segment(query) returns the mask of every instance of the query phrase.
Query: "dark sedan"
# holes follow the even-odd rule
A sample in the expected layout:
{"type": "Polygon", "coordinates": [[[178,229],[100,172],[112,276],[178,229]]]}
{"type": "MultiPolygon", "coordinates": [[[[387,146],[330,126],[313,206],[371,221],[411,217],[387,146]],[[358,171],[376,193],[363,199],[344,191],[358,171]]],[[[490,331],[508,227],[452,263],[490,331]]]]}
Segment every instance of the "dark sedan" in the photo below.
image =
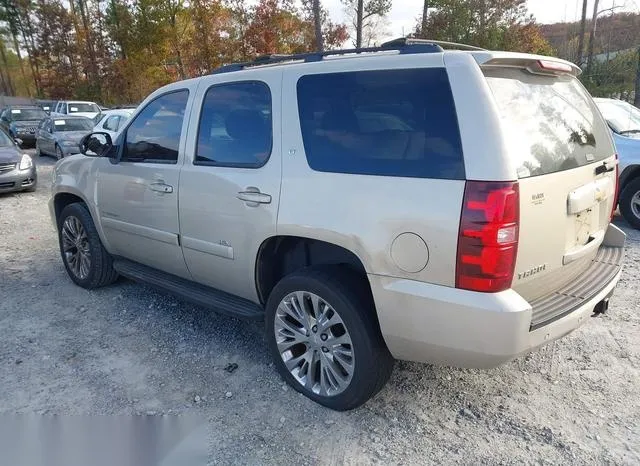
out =
{"type": "Polygon", "coordinates": [[[35,143],[36,133],[37,128],[41,120],[47,116],[45,112],[42,108],[35,106],[11,106],[4,109],[0,117],[0,126],[7,131],[12,138],[20,139],[26,144],[31,144],[35,143]]]}
{"type": "Polygon", "coordinates": [[[41,155],[48,154],[60,159],[66,156],[80,153],[79,147],[79,143],[82,138],[93,130],[93,123],[91,119],[79,116],[51,116],[44,119],[39,126],[37,131],[36,146],[36,154],[41,155]]]}
{"type": "Polygon", "coordinates": [[[0,193],[15,191],[35,191],[37,182],[37,174],[35,165],[32,159],[28,154],[24,154],[9,135],[4,130],[0,130],[0,193]]]}

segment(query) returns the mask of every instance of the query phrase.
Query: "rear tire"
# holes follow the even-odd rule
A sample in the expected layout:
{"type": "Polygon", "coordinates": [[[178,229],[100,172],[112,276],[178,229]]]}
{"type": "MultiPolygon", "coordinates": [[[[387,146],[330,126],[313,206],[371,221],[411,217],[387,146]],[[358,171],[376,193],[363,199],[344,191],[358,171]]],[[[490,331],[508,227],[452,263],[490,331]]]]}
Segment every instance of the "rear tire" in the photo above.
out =
{"type": "Polygon", "coordinates": [[[383,340],[376,317],[374,303],[366,279],[341,266],[305,268],[283,278],[270,294],[266,309],[266,339],[277,369],[286,382],[296,390],[319,404],[338,411],[354,409],[373,397],[387,382],[392,372],[394,361],[383,340]],[[297,318],[305,312],[308,317],[297,318]],[[296,312],[301,309],[303,313],[291,314],[296,312]]]}
{"type": "Polygon", "coordinates": [[[77,285],[87,289],[92,289],[112,284],[118,277],[118,273],[114,270],[112,258],[102,245],[99,236],[87,207],[81,203],[73,203],[66,206],[62,211],[58,220],[59,245],[63,262],[69,276],[77,285]]]}
{"type": "Polygon", "coordinates": [[[622,214],[626,221],[635,229],[640,229],[640,178],[635,178],[629,182],[620,195],[619,202],[619,207],[622,214]]]}

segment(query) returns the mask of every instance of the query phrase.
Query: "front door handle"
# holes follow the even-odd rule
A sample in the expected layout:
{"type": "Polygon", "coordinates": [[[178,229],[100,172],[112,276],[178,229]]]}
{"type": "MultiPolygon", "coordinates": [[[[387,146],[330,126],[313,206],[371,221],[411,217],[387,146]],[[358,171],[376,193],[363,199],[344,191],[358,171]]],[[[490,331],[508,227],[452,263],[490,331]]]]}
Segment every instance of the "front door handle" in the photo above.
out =
{"type": "Polygon", "coordinates": [[[271,203],[272,199],[271,195],[261,193],[259,189],[254,187],[249,187],[244,191],[238,192],[237,197],[238,199],[246,202],[250,206],[254,207],[260,204],[267,204],[271,203]]]}
{"type": "Polygon", "coordinates": [[[161,193],[172,193],[174,188],[170,185],[166,184],[162,182],[154,182],[149,185],[149,188],[153,191],[161,193]]]}

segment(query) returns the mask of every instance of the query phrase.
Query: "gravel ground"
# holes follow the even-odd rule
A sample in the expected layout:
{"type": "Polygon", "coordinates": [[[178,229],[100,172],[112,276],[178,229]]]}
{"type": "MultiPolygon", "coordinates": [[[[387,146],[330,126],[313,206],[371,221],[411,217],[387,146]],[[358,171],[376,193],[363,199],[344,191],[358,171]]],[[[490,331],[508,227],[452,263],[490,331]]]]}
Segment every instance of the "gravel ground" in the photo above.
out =
{"type": "Polygon", "coordinates": [[[465,370],[399,362],[388,386],[364,407],[348,413],[332,412],[308,400],[285,386],[270,362],[260,325],[223,317],[125,280],[107,288],[89,292],[73,285],[63,269],[47,208],[53,159],[39,159],[39,187],[36,193],[0,195],[0,371],[0,413],[121,414],[196,414],[207,418],[210,433],[209,464],[444,463],[540,464],[561,463],[598,464],[640,464],[640,296],[637,285],[640,278],[640,232],[633,231],[618,217],[616,221],[628,234],[625,271],[607,315],[592,319],[573,334],[535,353],[491,371],[465,370]],[[235,372],[227,366],[236,363],[235,372]]]}

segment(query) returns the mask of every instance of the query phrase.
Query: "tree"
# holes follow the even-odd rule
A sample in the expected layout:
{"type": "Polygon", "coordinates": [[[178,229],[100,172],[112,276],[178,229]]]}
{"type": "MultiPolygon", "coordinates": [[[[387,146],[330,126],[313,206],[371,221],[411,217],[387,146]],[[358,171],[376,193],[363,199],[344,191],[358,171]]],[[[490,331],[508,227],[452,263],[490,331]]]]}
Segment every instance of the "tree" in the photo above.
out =
{"type": "Polygon", "coordinates": [[[313,12],[314,28],[316,44],[316,50],[321,51],[324,49],[323,45],[322,26],[321,9],[320,4],[320,0],[313,0],[313,12]]]}
{"type": "Polygon", "coordinates": [[[391,11],[392,4],[391,0],[341,0],[344,6],[347,17],[351,19],[352,25],[356,33],[355,43],[354,44],[356,48],[361,48],[363,43],[363,34],[366,27],[373,28],[376,20],[384,16],[391,11]]]}
{"type": "Polygon", "coordinates": [[[640,45],[637,50],[637,64],[635,82],[635,91],[634,105],[639,108],[640,108],[640,45]]]}
{"type": "Polygon", "coordinates": [[[553,54],[553,49],[542,35],[533,17],[527,13],[525,0],[498,0],[494,1],[480,0],[431,0],[428,7],[432,9],[425,23],[424,18],[416,25],[415,36],[426,38],[425,26],[429,32],[429,38],[439,40],[463,43],[496,50],[509,50],[545,54],[553,54]]]}

